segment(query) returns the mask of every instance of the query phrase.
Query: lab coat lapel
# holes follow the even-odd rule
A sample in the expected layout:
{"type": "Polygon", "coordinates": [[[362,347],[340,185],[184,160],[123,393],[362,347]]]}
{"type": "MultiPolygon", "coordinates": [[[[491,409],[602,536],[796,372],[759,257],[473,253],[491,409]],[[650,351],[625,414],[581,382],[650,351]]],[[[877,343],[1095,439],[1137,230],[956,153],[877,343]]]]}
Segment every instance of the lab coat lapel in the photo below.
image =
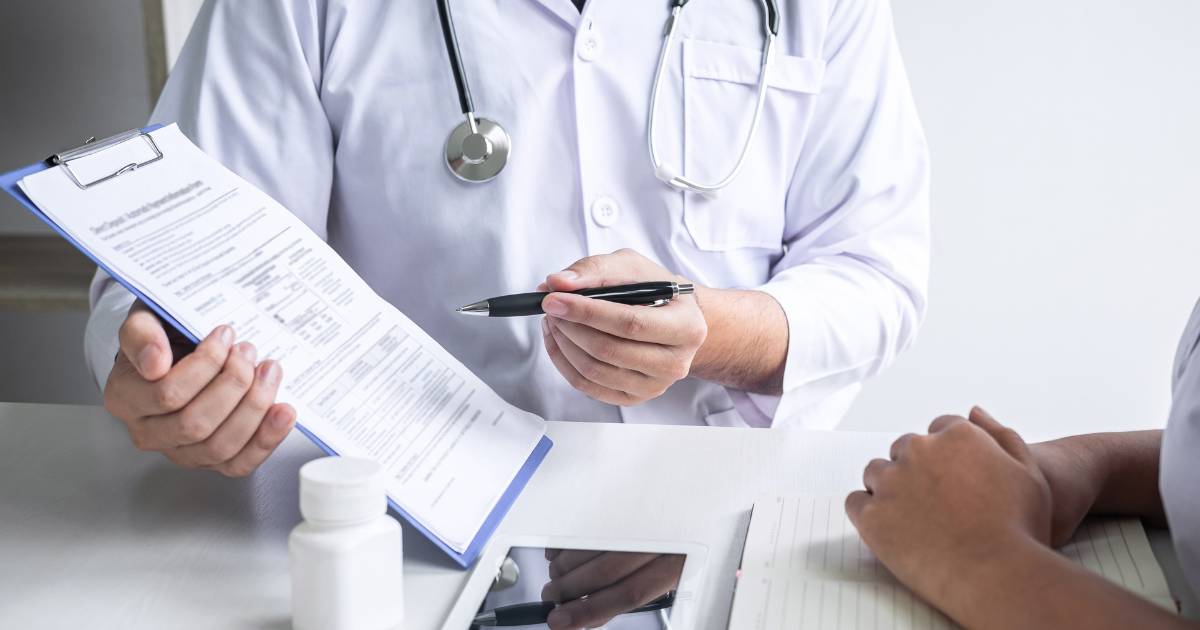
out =
{"type": "Polygon", "coordinates": [[[580,22],[580,12],[575,6],[571,0],[531,0],[534,2],[541,5],[545,10],[561,19],[569,26],[573,29],[577,29],[580,22]]]}

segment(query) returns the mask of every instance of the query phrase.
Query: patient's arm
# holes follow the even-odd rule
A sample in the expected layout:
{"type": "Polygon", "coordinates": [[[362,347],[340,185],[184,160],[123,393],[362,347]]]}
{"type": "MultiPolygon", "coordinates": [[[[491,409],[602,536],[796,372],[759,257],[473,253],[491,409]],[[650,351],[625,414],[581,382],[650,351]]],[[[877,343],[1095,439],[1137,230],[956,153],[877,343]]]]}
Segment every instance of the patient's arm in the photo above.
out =
{"type": "Polygon", "coordinates": [[[1089,628],[1093,629],[1124,628],[1200,628],[1200,624],[1188,621],[1073,563],[1054,551],[1025,537],[994,548],[996,560],[973,572],[972,579],[946,595],[938,605],[967,628],[1089,628]]]}
{"type": "Polygon", "coordinates": [[[1158,486],[1159,460],[1162,431],[1144,431],[1079,435],[1030,445],[1030,450],[1051,488],[1053,504],[1052,542],[1056,545],[1065,543],[1085,516],[1093,514],[1139,516],[1150,523],[1165,525],[1165,518],[1158,486]]]}
{"type": "Polygon", "coordinates": [[[900,581],[962,625],[972,628],[1182,628],[1197,627],[1064,559],[1049,546],[1060,500],[1077,506],[1069,516],[1076,522],[1091,506],[1108,511],[1162,516],[1161,502],[1138,495],[1156,494],[1157,446],[1162,437],[1154,433],[1085,438],[1041,446],[1042,462],[1017,434],[977,408],[967,418],[944,416],[932,422],[928,436],[904,435],[893,444],[889,459],[875,459],[864,469],[864,489],[850,494],[846,501],[847,512],[867,546],[900,581]],[[1043,465],[1057,478],[1059,489],[1053,490],[1043,465]]]}

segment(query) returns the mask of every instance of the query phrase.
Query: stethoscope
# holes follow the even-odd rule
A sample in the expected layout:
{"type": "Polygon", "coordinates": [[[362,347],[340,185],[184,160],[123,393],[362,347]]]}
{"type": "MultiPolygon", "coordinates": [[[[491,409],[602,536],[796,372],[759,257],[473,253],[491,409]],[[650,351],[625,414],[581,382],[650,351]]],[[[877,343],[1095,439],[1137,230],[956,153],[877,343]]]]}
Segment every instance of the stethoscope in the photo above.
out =
{"type": "MultiPolygon", "coordinates": [[[[461,61],[456,32],[447,0],[436,0],[444,40],[453,74],[461,110],[466,119],[452,130],[445,144],[445,161],[452,174],[463,181],[477,183],[490,181],[498,175],[505,166],[512,151],[512,140],[501,125],[489,119],[476,116],[466,74],[461,61]]],[[[735,178],[745,162],[764,107],[768,81],[768,72],[779,27],[779,19],[775,0],[758,0],[763,10],[763,27],[765,40],[761,59],[755,108],[750,127],[735,163],[726,176],[714,183],[700,183],[685,177],[659,158],[655,143],[655,125],[657,117],[657,102],[663,72],[672,46],[680,12],[689,0],[670,0],[671,12],[666,23],[650,97],[647,138],[649,155],[657,177],[669,185],[687,191],[711,193],[728,186],[735,178]]]]}

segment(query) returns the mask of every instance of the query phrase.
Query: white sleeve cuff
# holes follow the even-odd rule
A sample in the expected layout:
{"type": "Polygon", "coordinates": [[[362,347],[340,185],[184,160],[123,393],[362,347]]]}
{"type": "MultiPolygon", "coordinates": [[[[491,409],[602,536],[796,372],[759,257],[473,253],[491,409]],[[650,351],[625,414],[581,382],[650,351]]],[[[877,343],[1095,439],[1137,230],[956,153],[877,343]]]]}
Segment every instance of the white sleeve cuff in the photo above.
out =
{"type": "Polygon", "coordinates": [[[118,332],[134,300],[134,296],[120,284],[114,281],[102,270],[97,270],[92,282],[89,293],[91,312],[85,328],[84,352],[87,363],[99,391],[103,391],[119,348],[118,332]]]}

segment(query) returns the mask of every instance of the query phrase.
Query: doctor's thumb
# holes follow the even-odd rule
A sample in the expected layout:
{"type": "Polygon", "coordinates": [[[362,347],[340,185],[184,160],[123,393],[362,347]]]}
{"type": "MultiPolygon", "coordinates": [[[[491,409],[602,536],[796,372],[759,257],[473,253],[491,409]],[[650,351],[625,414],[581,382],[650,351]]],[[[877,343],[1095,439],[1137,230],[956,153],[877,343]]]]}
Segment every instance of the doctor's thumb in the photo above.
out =
{"type": "Polygon", "coordinates": [[[546,278],[545,285],[549,291],[572,291],[589,286],[583,276],[573,269],[569,268],[562,271],[550,274],[546,278]]]}
{"type": "Polygon", "coordinates": [[[166,375],[172,364],[172,353],[166,332],[160,320],[139,301],[131,309],[119,332],[120,351],[144,379],[154,382],[166,375]]]}
{"type": "Polygon", "coordinates": [[[577,261],[560,272],[553,273],[547,276],[546,283],[551,291],[570,291],[613,284],[611,266],[604,256],[590,256],[577,261]]]}

